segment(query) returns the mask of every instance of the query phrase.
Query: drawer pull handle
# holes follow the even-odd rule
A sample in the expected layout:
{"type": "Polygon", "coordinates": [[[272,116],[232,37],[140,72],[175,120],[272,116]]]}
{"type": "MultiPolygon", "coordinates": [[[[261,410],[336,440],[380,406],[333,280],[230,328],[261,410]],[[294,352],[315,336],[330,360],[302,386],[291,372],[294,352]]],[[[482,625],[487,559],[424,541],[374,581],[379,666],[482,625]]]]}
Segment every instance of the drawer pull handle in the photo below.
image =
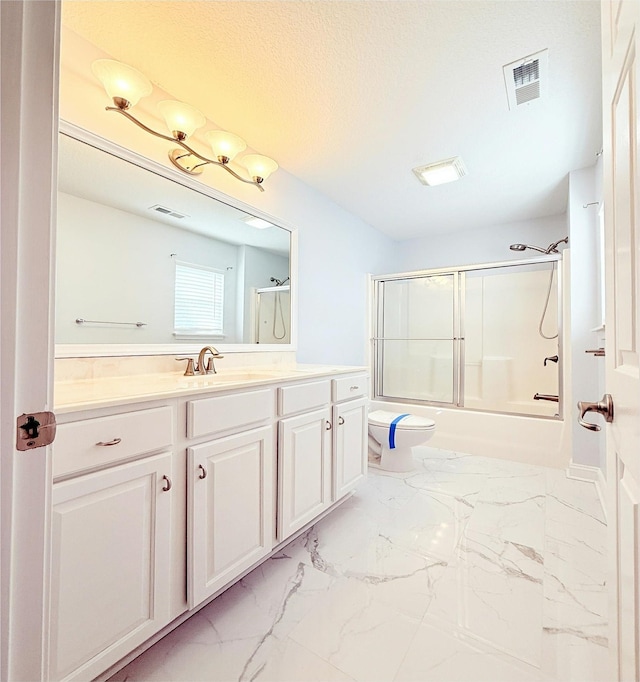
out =
{"type": "Polygon", "coordinates": [[[344,418],[341,416],[339,416],[338,423],[339,425],[343,425],[345,422],[344,418]]]}
{"type": "Polygon", "coordinates": [[[332,426],[331,422],[327,420],[326,419],[325,428],[327,430],[331,430],[332,426]]]}
{"type": "Polygon", "coordinates": [[[98,446],[106,446],[104,447],[118,445],[123,440],[120,438],[115,438],[110,441],[105,441],[107,442],[101,441],[95,444],[98,446]]]}
{"type": "Polygon", "coordinates": [[[358,390],[359,388],[359,386],[355,385],[350,387],[350,391],[358,390]]]}
{"type": "Polygon", "coordinates": [[[199,479],[205,479],[207,476],[207,472],[203,465],[201,464],[197,466],[200,470],[199,479]]]}
{"type": "Polygon", "coordinates": [[[167,492],[172,488],[172,484],[171,480],[168,476],[164,475],[163,474],[163,479],[165,483],[162,488],[163,491],[167,492]]]}

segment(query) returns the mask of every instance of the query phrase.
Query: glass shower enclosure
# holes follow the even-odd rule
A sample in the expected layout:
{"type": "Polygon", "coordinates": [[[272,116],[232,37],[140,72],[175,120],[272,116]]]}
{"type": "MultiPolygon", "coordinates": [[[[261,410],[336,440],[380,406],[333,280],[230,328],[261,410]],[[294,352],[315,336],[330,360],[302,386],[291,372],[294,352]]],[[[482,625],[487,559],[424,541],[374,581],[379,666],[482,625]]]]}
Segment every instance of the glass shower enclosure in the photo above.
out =
{"type": "Polygon", "coordinates": [[[375,325],[373,343],[375,399],[395,402],[421,403],[476,410],[555,418],[561,418],[562,359],[561,292],[558,255],[528,260],[374,277],[375,325]]]}

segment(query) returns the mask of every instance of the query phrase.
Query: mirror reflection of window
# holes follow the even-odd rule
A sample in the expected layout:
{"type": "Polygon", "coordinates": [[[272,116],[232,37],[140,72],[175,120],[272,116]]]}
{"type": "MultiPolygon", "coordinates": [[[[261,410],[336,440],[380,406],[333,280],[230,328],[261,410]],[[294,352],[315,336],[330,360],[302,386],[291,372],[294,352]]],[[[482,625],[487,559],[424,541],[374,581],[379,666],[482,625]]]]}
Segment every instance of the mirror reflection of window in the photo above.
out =
{"type": "Polygon", "coordinates": [[[174,336],[193,337],[206,336],[210,338],[224,338],[224,285],[225,276],[223,272],[204,266],[188,263],[182,263],[176,262],[175,274],[174,315],[174,336]]]}

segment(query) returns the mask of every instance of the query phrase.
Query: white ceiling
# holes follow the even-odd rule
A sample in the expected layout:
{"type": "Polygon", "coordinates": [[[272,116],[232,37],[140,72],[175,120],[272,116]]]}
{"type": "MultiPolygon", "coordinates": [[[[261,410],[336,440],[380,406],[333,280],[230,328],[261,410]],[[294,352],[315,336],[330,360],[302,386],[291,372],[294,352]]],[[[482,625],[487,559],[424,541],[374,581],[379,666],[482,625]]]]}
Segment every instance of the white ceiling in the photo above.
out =
{"type": "Polygon", "coordinates": [[[592,165],[601,146],[599,0],[396,0],[176,1],[67,1],[63,4],[63,24],[102,50],[144,72],[158,86],[200,109],[213,122],[244,137],[251,147],[276,159],[284,169],[395,239],[516,222],[565,212],[568,171],[592,165]],[[509,111],[502,66],[547,47],[549,52],[549,96],[509,111]],[[422,186],[411,172],[412,167],[458,155],[463,156],[469,175],[456,183],[432,187],[422,186]]]}

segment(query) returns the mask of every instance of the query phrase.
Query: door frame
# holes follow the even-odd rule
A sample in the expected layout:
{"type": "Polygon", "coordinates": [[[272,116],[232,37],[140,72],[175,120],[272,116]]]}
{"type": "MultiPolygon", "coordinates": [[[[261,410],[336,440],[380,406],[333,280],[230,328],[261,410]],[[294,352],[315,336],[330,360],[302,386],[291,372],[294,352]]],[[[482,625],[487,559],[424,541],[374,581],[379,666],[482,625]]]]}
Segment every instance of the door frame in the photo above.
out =
{"type": "Polygon", "coordinates": [[[43,680],[47,678],[51,478],[51,447],[22,452],[16,451],[16,418],[22,414],[53,409],[53,327],[54,227],[56,208],[57,164],[58,74],[61,0],[16,0],[0,3],[0,57],[1,79],[0,124],[1,173],[0,292],[0,371],[2,391],[0,401],[0,512],[0,538],[3,550],[0,566],[1,609],[0,632],[0,680],[43,680]]]}

